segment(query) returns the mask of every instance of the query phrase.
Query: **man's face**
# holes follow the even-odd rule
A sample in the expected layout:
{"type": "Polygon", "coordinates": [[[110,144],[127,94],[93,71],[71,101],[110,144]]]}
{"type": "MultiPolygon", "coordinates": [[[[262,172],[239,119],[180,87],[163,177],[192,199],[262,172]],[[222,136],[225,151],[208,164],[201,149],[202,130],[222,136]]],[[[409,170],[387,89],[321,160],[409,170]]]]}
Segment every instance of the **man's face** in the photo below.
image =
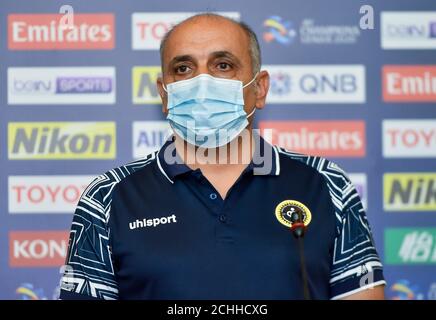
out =
{"type": "MultiPolygon", "coordinates": [[[[167,114],[167,97],[161,83],[167,84],[177,81],[189,79],[204,73],[220,78],[239,80],[246,84],[255,76],[252,71],[251,58],[249,52],[249,38],[238,25],[225,19],[205,17],[201,17],[184,23],[176,28],[167,41],[163,58],[163,75],[158,81],[158,87],[163,103],[163,112],[167,114]]],[[[254,106],[261,109],[264,105],[269,83],[268,74],[263,70],[253,83],[244,89],[245,110],[247,114],[251,112],[254,106]]]]}

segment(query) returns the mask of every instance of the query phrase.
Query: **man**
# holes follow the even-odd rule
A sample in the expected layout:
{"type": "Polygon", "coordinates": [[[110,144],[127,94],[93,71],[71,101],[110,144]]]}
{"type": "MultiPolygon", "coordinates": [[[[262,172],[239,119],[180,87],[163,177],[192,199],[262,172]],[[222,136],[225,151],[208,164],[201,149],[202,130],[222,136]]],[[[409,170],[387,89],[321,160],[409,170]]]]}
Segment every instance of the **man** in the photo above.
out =
{"type": "Polygon", "coordinates": [[[163,40],[161,48],[162,76],[157,83],[163,104],[163,110],[175,134],[158,152],[140,160],[110,171],[94,180],[84,192],[74,215],[64,277],[61,288],[61,299],[304,299],[384,299],[384,281],[381,266],[359,196],[344,172],[333,163],[321,158],[296,154],[270,145],[252,132],[253,112],[264,107],[269,85],[269,73],[260,70],[260,52],[255,34],[244,24],[214,14],[202,14],[188,19],[173,28],[163,40]]]}

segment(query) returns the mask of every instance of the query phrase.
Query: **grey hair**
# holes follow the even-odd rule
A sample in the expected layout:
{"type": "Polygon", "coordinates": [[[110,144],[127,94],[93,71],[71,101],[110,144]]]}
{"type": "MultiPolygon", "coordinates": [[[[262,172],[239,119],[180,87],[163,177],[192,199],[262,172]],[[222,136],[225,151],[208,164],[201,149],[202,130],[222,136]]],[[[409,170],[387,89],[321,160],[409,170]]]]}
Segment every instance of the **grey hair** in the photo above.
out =
{"type": "Polygon", "coordinates": [[[188,18],[173,26],[164,36],[161,41],[160,46],[160,54],[162,69],[163,71],[163,60],[165,47],[168,40],[174,30],[180,25],[189,20],[203,17],[218,18],[222,18],[234,23],[238,25],[245,32],[249,39],[249,54],[251,58],[252,70],[253,75],[260,72],[261,64],[261,53],[258,39],[255,33],[250,26],[245,23],[241,21],[234,20],[234,19],[217,14],[211,13],[201,13],[196,15],[195,15],[188,18]]]}

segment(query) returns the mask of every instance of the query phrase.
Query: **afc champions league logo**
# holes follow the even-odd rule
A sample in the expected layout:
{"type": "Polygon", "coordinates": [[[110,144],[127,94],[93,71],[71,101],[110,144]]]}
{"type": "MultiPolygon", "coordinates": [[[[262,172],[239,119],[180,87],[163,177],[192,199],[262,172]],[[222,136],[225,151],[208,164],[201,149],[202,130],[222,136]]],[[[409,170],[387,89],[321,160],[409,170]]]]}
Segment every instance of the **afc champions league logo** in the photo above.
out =
{"type": "Polygon", "coordinates": [[[275,210],[275,214],[278,221],[285,226],[291,228],[296,222],[300,222],[304,223],[304,226],[307,227],[311,221],[312,215],[309,209],[302,203],[298,201],[292,200],[285,200],[278,204],[275,210]]]}

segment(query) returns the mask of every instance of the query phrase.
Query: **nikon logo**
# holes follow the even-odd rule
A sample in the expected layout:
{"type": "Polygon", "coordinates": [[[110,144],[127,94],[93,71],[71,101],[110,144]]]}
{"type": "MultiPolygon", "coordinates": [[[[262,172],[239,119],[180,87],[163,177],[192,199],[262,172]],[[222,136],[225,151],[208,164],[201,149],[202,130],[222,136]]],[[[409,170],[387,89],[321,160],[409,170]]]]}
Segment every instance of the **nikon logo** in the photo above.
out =
{"type": "Polygon", "coordinates": [[[11,122],[8,126],[8,159],[15,159],[114,159],[116,155],[116,128],[114,122],[11,122]]]}
{"type": "Polygon", "coordinates": [[[436,210],[436,173],[388,173],[384,175],[384,209],[387,211],[432,211],[436,210]]]}

